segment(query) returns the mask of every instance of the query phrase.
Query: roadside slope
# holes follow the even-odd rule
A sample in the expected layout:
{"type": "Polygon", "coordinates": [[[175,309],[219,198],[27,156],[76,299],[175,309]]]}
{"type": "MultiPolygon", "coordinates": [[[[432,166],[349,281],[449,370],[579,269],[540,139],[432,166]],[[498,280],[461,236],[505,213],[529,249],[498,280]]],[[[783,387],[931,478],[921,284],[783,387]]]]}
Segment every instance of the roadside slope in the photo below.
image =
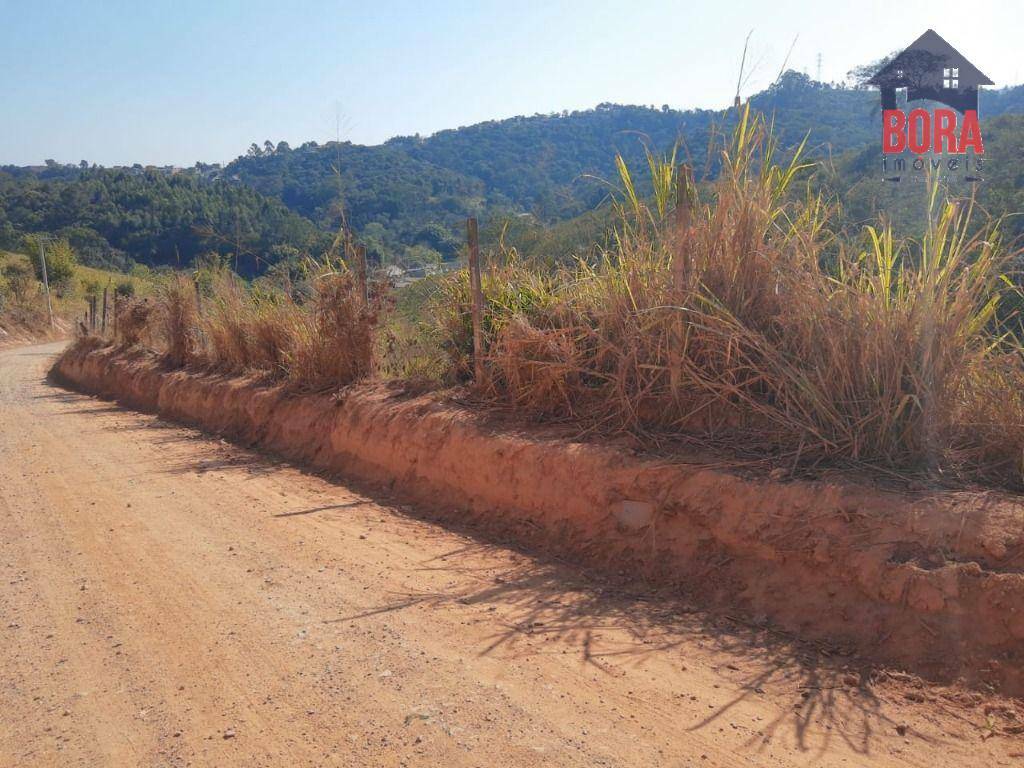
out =
{"type": "Polygon", "coordinates": [[[1024,750],[1014,703],[855,666],[849,658],[819,655],[778,635],[695,613],[640,589],[632,595],[570,567],[495,545],[477,531],[439,527],[418,510],[396,507],[385,497],[335,484],[196,432],[48,385],[43,380],[58,345],[0,352],[0,660],[0,766],[561,765],[758,765],[1017,765],[1024,750]]]}
{"type": "Polygon", "coordinates": [[[374,483],[438,511],[458,525],[473,520],[545,552],[590,565],[608,574],[625,573],[695,593],[704,606],[717,606],[753,621],[856,650],[868,658],[904,665],[937,681],[968,680],[972,685],[1024,697],[1024,505],[1019,495],[987,491],[907,490],[835,473],[830,479],[780,481],[701,460],[659,459],[596,440],[582,442],[518,423],[498,423],[484,410],[459,406],[441,393],[412,396],[388,383],[370,383],[321,394],[300,395],[244,377],[168,368],[162,359],[141,349],[126,350],[87,338],[58,358],[51,375],[70,386],[270,451],[308,467],[374,483]]]}

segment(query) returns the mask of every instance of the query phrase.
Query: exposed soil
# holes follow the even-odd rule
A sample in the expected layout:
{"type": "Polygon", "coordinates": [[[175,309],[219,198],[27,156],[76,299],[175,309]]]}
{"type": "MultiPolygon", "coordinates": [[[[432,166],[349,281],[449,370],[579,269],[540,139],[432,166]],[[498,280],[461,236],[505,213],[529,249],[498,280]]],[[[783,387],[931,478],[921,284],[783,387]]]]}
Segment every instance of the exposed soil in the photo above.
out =
{"type": "Polygon", "coordinates": [[[269,450],[311,466],[383,485],[408,500],[431,505],[456,522],[472,519],[542,550],[613,574],[626,573],[693,593],[703,605],[718,606],[755,624],[773,626],[907,667],[940,682],[966,681],[971,685],[1024,696],[1024,507],[1019,496],[985,492],[899,492],[852,480],[817,482],[748,477],[710,466],[651,459],[611,446],[554,439],[530,429],[515,430],[433,395],[408,396],[381,386],[352,387],[330,396],[297,396],[244,379],[165,369],[148,354],[81,347],[63,355],[54,371],[75,385],[269,450]]]}
{"type": "Polygon", "coordinates": [[[0,318],[0,349],[6,349],[36,344],[67,338],[73,324],[59,317],[55,318],[54,326],[52,329],[44,318],[32,317],[30,322],[23,322],[17,317],[7,315],[0,318]]]}
{"type": "Polygon", "coordinates": [[[1016,766],[1024,756],[1024,710],[1012,700],[956,686],[937,686],[898,671],[867,667],[834,647],[799,644],[777,631],[705,612],[629,578],[606,579],[571,564],[518,550],[478,523],[455,524],[443,510],[401,505],[382,491],[340,485],[201,433],[49,385],[43,379],[58,345],[0,352],[0,766],[539,766],[790,766],[1016,766]]]}

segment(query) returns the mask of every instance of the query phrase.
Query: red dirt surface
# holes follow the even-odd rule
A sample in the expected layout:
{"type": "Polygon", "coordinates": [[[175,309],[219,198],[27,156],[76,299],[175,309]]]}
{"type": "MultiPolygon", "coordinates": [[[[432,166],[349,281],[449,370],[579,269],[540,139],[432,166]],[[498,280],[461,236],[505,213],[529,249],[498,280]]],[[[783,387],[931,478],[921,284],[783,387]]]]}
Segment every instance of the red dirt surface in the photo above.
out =
{"type": "Polygon", "coordinates": [[[1024,755],[1024,712],[1015,701],[863,664],[835,647],[803,644],[772,628],[698,610],[672,590],[655,590],[636,574],[610,579],[552,557],[520,552],[521,536],[502,544],[494,528],[440,505],[410,506],[379,490],[334,483],[204,434],[49,385],[43,379],[58,346],[0,352],[0,733],[0,766],[554,766],[1016,766],[1024,755]]]}
{"type": "Polygon", "coordinates": [[[606,446],[545,439],[528,432],[497,431],[477,415],[430,396],[395,396],[383,387],[352,388],[332,396],[295,396],[242,379],[164,370],[150,357],[104,349],[64,354],[56,368],[60,376],[89,391],[100,392],[149,411],[239,439],[318,468],[386,486],[404,498],[446,508],[454,519],[472,518],[553,552],[611,573],[631,573],[653,582],[687,588],[704,604],[724,607],[758,626],[771,626],[912,669],[932,679],[1000,689],[1015,696],[1024,693],[1024,504],[1013,495],[971,492],[896,492],[851,482],[785,482],[746,478],[719,469],[654,461],[606,446]]]}

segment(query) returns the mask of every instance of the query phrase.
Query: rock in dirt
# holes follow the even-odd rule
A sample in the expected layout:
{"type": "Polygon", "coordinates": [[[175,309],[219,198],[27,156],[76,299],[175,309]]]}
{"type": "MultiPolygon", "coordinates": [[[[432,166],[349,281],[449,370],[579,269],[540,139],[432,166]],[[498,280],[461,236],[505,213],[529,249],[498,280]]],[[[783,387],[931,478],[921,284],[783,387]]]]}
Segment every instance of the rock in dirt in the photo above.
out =
{"type": "Polygon", "coordinates": [[[655,505],[649,502],[634,500],[623,500],[617,506],[614,513],[616,521],[621,527],[631,531],[637,531],[649,525],[653,521],[655,510],[655,505]]]}

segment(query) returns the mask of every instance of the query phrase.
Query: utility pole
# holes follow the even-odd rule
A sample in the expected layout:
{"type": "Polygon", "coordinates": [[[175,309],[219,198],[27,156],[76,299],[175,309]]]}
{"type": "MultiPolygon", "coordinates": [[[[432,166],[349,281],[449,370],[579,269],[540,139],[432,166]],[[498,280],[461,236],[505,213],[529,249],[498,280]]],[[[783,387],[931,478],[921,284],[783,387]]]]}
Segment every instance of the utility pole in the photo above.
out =
{"type": "Polygon", "coordinates": [[[821,52],[818,52],[816,59],[817,69],[817,73],[816,80],[821,83],[822,73],[822,65],[823,57],[821,52]]]}
{"type": "Polygon", "coordinates": [[[45,259],[44,244],[48,240],[43,236],[39,236],[39,254],[42,274],[47,303],[50,327],[52,331],[54,326],[54,322],[50,292],[48,282],[48,278],[47,267],[45,259]]]}

